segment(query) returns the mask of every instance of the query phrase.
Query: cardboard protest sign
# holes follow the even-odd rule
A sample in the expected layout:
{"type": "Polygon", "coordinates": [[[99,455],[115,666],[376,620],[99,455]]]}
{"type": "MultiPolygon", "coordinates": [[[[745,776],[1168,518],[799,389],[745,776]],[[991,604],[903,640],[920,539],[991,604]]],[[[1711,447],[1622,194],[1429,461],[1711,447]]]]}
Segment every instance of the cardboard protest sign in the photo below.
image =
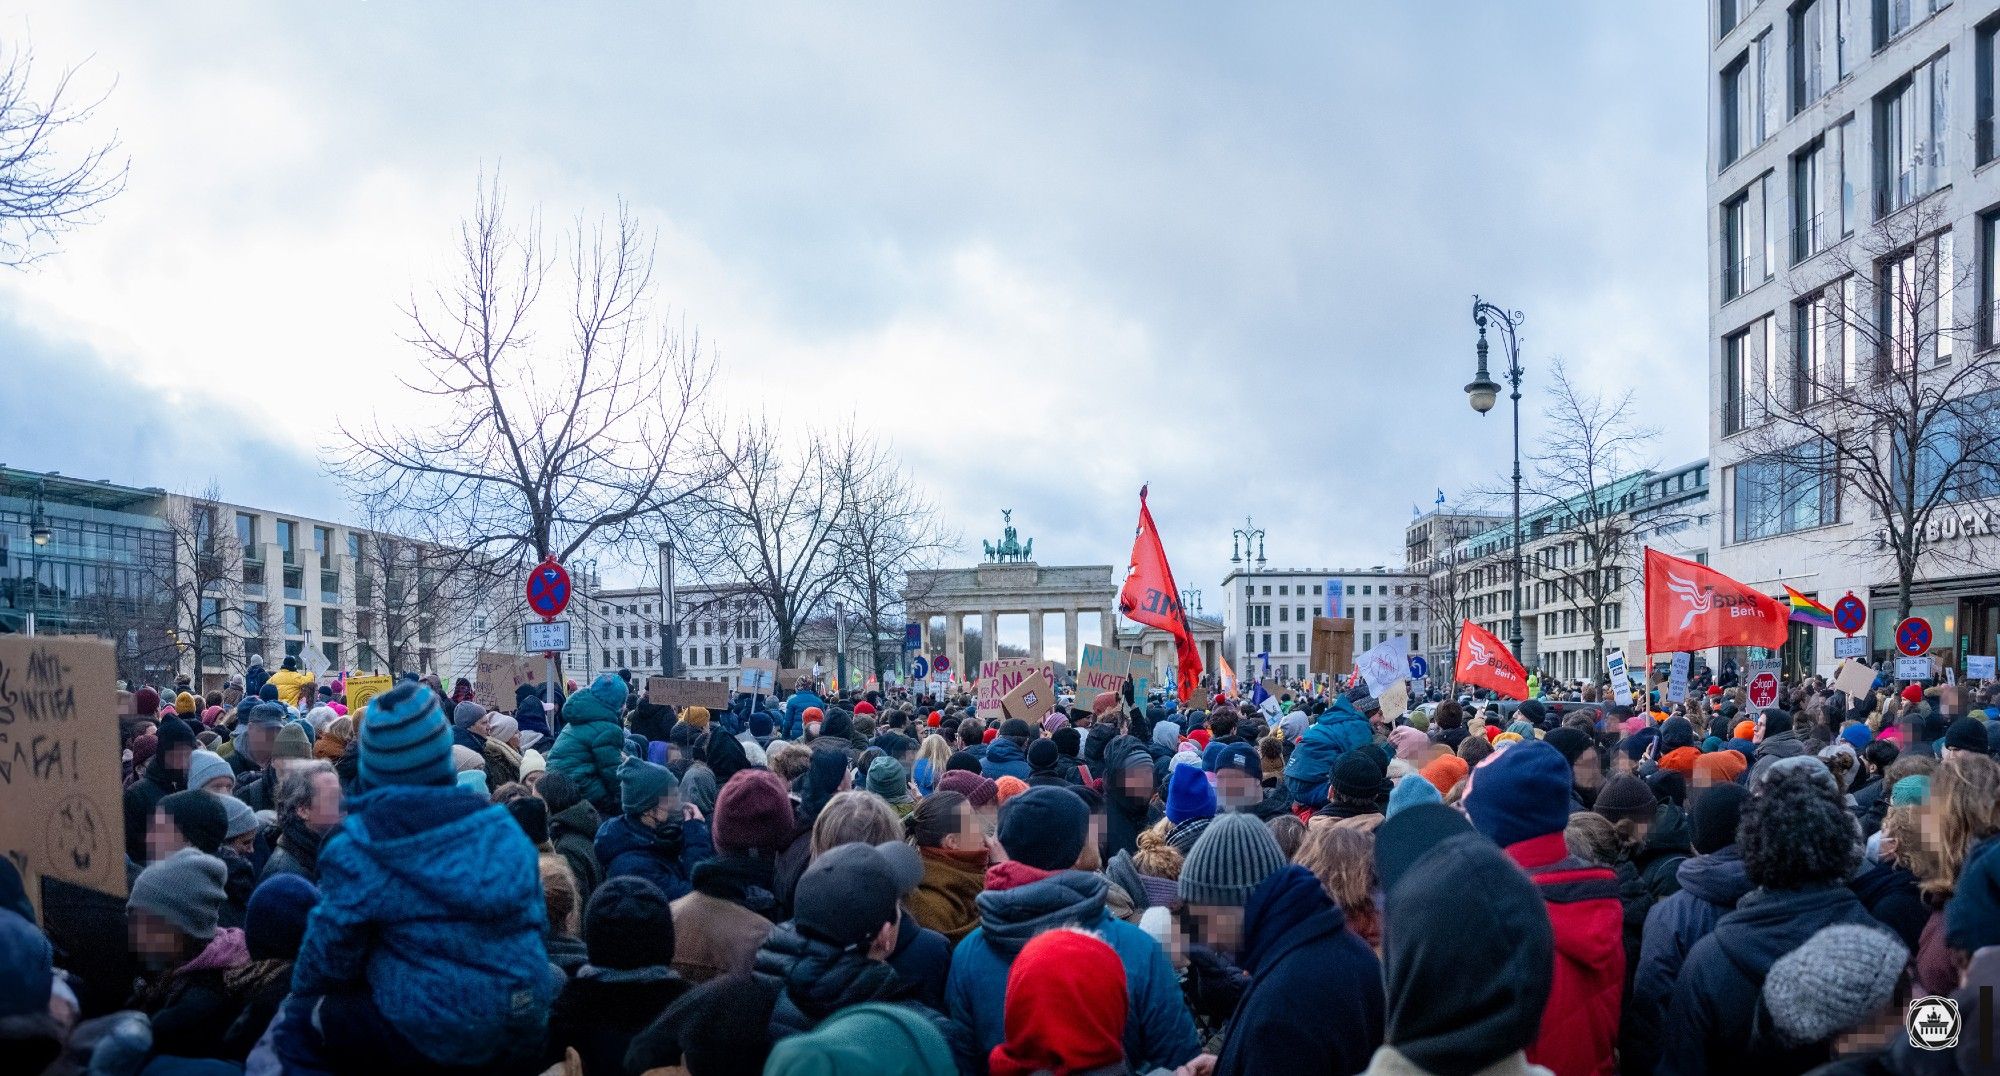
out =
{"type": "Polygon", "coordinates": [[[1410,695],[1410,682],[1406,680],[1393,684],[1377,698],[1383,720],[1392,722],[1408,711],[1408,703],[1410,695]]]}
{"type": "Polygon", "coordinates": [[[1399,634],[1388,638],[1356,659],[1356,666],[1372,695],[1379,699],[1393,684],[1407,680],[1409,673],[1409,664],[1406,639],[1399,634]]]}
{"type": "Polygon", "coordinates": [[[669,705],[677,707],[699,706],[713,710],[728,709],[730,698],[728,685],[722,682],[649,676],[646,680],[646,697],[648,702],[657,705],[669,705]]]}
{"type": "Polygon", "coordinates": [[[40,909],[41,877],[54,878],[116,896],[125,896],[123,794],[113,652],[109,643],[94,638],[0,636],[0,852],[20,871],[30,900],[40,909]]]}
{"type": "Polygon", "coordinates": [[[779,668],[777,676],[777,684],[780,690],[787,692],[796,691],[801,679],[812,680],[817,679],[812,669],[802,668],[779,668]]]}
{"type": "Polygon", "coordinates": [[[344,681],[346,700],[350,713],[358,719],[361,711],[372,698],[387,692],[393,687],[393,678],[385,674],[354,676],[344,681]]]}
{"type": "Polygon", "coordinates": [[[511,712],[515,704],[515,689],[520,683],[539,682],[542,678],[541,670],[546,668],[546,659],[509,652],[481,651],[476,654],[473,682],[475,700],[490,710],[511,712]]]}
{"type": "Polygon", "coordinates": [[[1966,666],[1966,677],[1970,680],[1991,680],[1996,678],[1996,657],[1992,655],[1981,656],[1977,655],[1969,655],[1965,658],[1966,666]]]}
{"type": "Polygon", "coordinates": [[[1308,671],[1316,675],[1337,676],[1345,674],[1353,665],[1354,628],[1352,619],[1343,617],[1313,617],[1308,671]]]}
{"type": "Polygon", "coordinates": [[[1003,698],[1033,672],[1041,671],[1047,676],[1045,663],[1023,658],[988,660],[980,663],[977,693],[976,715],[982,720],[1004,716],[1003,698]]]}
{"type": "Polygon", "coordinates": [[[1688,692],[1691,655],[1686,652],[1678,652],[1673,655],[1666,697],[1668,703],[1677,703],[1685,701],[1688,692]]]}
{"type": "Polygon", "coordinates": [[[779,666],[775,659],[752,659],[743,662],[738,679],[738,690],[745,693],[766,695],[774,694],[778,680],[779,666]]]}
{"type": "Polygon", "coordinates": [[[1054,705],[1055,699],[1052,686],[1042,671],[1037,670],[1032,672],[1002,698],[1002,708],[1007,716],[1038,724],[1054,705]]]}
{"type": "Polygon", "coordinates": [[[1086,644],[1082,649],[1079,662],[1076,695],[1080,705],[1086,705],[1098,695],[1107,691],[1118,692],[1129,674],[1131,663],[1130,657],[1122,651],[1110,650],[1098,645],[1086,644]]]}
{"type": "Polygon", "coordinates": [[[1843,661],[1836,671],[1833,683],[1834,688],[1857,700],[1866,697],[1872,689],[1876,673],[1874,669],[1856,660],[1843,661]]]}

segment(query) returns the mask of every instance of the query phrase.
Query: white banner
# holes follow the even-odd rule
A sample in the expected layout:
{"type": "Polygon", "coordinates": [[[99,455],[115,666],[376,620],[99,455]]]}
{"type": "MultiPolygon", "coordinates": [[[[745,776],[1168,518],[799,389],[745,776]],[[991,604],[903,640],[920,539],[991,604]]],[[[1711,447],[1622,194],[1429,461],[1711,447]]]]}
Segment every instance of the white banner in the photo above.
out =
{"type": "Polygon", "coordinates": [[[1691,655],[1685,652],[1678,652],[1673,655],[1666,698],[1669,703],[1677,703],[1685,701],[1688,690],[1691,655]]]}
{"type": "Polygon", "coordinates": [[[1393,636],[1358,657],[1356,667],[1367,684],[1371,694],[1379,699],[1393,684],[1409,679],[1407,640],[1401,636],[1393,636]]]}
{"type": "Polygon", "coordinates": [[[1616,705],[1629,707],[1634,703],[1630,675],[1622,649],[1613,647],[1605,651],[1605,666],[1616,705]]]}

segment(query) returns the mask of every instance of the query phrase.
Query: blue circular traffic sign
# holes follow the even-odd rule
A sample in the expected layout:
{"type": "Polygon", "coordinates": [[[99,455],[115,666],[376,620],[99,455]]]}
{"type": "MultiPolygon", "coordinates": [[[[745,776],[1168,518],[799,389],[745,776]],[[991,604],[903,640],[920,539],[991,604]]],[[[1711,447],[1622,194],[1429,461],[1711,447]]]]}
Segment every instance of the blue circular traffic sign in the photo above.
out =
{"type": "Polygon", "coordinates": [[[1837,602],[1832,611],[1836,627],[1847,635],[1854,635],[1862,629],[1866,621],[1866,605],[1852,593],[1848,593],[1837,602]]]}
{"type": "Polygon", "coordinates": [[[951,663],[946,655],[940,654],[933,658],[931,664],[934,671],[939,674],[948,674],[951,667],[951,663]]]}
{"type": "Polygon", "coordinates": [[[929,665],[925,657],[918,655],[912,659],[911,675],[914,680],[925,680],[929,674],[929,665]]]}
{"type": "Polygon", "coordinates": [[[552,558],[532,568],[525,588],[527,600],[532,611],[545,618],[552,618],[561,614],[570,598],[571,580],[565,569],[552,558]]]}
{"type": "Polygon", "coordinates": [[[1428,668],[1426,660],[1420,655],[1412,655],[1409,659],[1409,672],[1412,679],[1421,679],[1426,676],[1428,668]]]}
{"type": "Polygon", "coordinates": [[[1931,626],[1924,618],[1912,616],[1897,625],[1896,638],[1898,648],[1904,655],[1914,657],[1923,656],[1929,652],[1933,638],[1931,626]]]}

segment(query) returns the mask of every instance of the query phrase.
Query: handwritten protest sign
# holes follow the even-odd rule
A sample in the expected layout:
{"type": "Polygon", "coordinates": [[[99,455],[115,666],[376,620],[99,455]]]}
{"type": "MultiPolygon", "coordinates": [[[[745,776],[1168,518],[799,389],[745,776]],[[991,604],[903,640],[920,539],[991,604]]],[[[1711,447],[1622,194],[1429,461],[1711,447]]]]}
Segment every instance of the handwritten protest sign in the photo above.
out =
{"type": "Polygon", "coordinates": [[[1076,696],[1079,706],[1085,707],[1102,692],[1118,692],[1129,673],[1131,663],[1129,655],[1121,651],[1107,649],[1098,645],[1086,644],[1082,649],[1078,670],[1076,696]]]}
{"type": "Polygon", "coordinates": [[[1378,698],[1394,684],[1406,680],[1410,674],[1406,640],[1400,635],[1393,635],[1356,659],[1356,665],[1371,693],[1378,698]]]}
{"type": "Polygon", "coordinates": [[[727,709],[730,700],[728,686],[723,682],[648,676],[646,680],[646,701],[655,705],[669,705],[677,707],[699,706],[713,710],[727,709]]]}
{"type": "Polygon", "coordinates": [[[362,708],[373,698],[389,691],[393,686],[393,678],[385,674],[350,677],[344,682],[347,706],[351,715],[355,716],[358,721],[362,708]]]}
{"type": "Polygon", "coordinates": [[[93,638],[0,636],[0,851],[22,874],[30,900],[40,907],[41,878],[53,878],[117,896],[125,895],[123,806],[113,653],[110,644],[93,638]]]}
{"type": "Polygon", "coordinates": [[[1378,697],[1383,721],[1392,722],[1407,712],[1411,685],[1407,679],[1393,684],[1378,697]]]}
{"type": "Polygon", "coordinates": [[[1857,700],[1866,696],[1871,692],[1876,675],[1876,670],[1856,660],[1850,660],[1842,663],[1836,671],[1833,683],[1834,688],[1857,700]]]}
{"type": "Polygon", "coordinates": [[[779,667],[776,660],[751,658],[743,662],[738,679],[738,690],[745,693],[764,695],[774,694],[778,681],[779,667]]]}
{"type": "Polygon", "coordinates": [[[1022,658],[981,661],[980,665],[977,694],[976,714],[981,720],[1006,716],[1003,701],[1006,695],[1021,683],[1031,673],[1040,671],[1050,684],[1054,679],[1052,666],[1048,662],[1022,658]]]}
{"type": "Polygon", "coordinates": [[[509,652],[481,651],[476,655],[473,683],[475,700],[490,710],[511,712],[515,704],[515,689],[518,684],[538,681],[542,678],[539,670],[546,667],[546,658],[509,652]]]}
{"type": "Polygon", "coordinates": [[[1352,666],[1354,630],[1352,620],[1348,618],[1313,617],[1309,663],[1310,672],[1315,675],[1337,676],[1345,674],[1352,666]]]}
{"type": "Polygon", "coordinates": [[[1039,723],[1054,705],[1054,691],[1048,679],[1041,670],[1034,670],[1002,698],[1002,708],[1008,717],[1021,719],[1033,723],[1039,723]]]}

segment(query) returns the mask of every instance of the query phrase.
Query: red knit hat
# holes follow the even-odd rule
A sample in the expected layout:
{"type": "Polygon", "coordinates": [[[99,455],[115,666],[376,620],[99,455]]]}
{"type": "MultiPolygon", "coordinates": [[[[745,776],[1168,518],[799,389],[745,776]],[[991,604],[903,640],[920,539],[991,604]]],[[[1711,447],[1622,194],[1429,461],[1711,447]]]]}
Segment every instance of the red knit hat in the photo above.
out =
{"type": "Polygon", "coordinates": [[[1712,697],[1719,696],[1723,693],[1723,689],[1718,685],[1711,685],[1707,690],[1707,694],[1712,697]]]}
{"type": "Polygon", "coordinates": [[[1196,741],[1205,750],[1211,741],[1211,731],[1204,728],[1196,728],[1187,734],[1188,739],[1196,741]]]}
{"type": "Polygon", "coordinates": [[[928,715],[927,722],[927,726],[931,728],[936,728],[940,727],[942,720],[942,714],[938,711],[933,711],[928,715]]]}
{"type": "Polygon", "coordinates": [[[1496,724],[1490,723],[1484,726],[1484,735],[1488,742],[1492,743],[1503,730],[1496,724]]]}
{"type": "Polygon", "coordinates": [[[997,738],[999,729],[995,728],[989,728],[984,731],[982,738],[982,742],[990,744],[997,738]]]}
{"type": "Polygon", "coordinates": [[[1038,935],[1021,950],[1008,972],[1004,1010],[1005,1041],[993,1048],[988,1061],[992,1076],[1024,1076],[1039,1072],[1079,1072],[1120,1064],[1124,1058],[1123,1039],[1128,1007],[1124,964],[1110,946],[1092,935],[1071,929],[1054,929],[1038,935]]]}
{"type": "Polygon", "coordinates": [[[1924,696],[1923,689],[1919,684],[1911,683],[1901,690],[1901,696],[1907,703],[1916,704],[1922,702],[1924,696]]]}
{"type": "Polygon", "coordinates": [[[873,704],[864,700],[855,705],[853,712],[856,716],[873,715],[877,712],[873,704]]]}

